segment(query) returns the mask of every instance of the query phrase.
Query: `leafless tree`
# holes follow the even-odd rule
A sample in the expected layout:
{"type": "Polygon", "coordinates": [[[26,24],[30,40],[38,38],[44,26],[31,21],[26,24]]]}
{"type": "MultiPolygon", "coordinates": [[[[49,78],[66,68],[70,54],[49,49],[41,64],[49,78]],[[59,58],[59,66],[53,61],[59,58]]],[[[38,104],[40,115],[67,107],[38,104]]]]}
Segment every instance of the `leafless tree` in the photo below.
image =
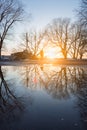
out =
{"type": "Polygon", "coordinates": [[[59,49],[60,47],[60,50],[64,58],[67,58],[68,53],[71,45],[70,42],[70,32],[69,34],[70,28],[70,19],[69,18],[65,18],[61,19],[63,18],[57,18],[59,19],[55,19],[52,21],[53,22],[49,24],[47,28],[48,31],[47,31],[49,39],[51,42],[52,43],[58,47],[59,49]]]}
{"type": "Polygon", "coordinates": [[[71,27],[71,39],[72,43],[71,47],[70,52],[72,58],[77,59],[78,57],[80,44],[79,40],[81,31],[81,26],[79,24],[75,23],[73,23],[71,27]]]}
{"type": "Polygon", "coordinates": [[[7,35],[8,35],[8,33],[14,25],[15,23],[21,21],[23,12],[22,6],[19,4],[17,0],[0,0],[0,58],[1,56],[1,50],[7,35]]]}
{"type": "Polygon", "coordinates": [[[87,27],[87,0],[81,0],[81,5],[79,10],[78,11],[78,15],[80,20],[82,24],[82,25],[86,25],[87,27]]]}
{"type": "Polygon", "coordinates": [[[77,58],[75,59],[79,58],[82,59],[83,55],[87,52],[87,32],[84,28],[79,22],[76,22],[72,24],[71,29],[71,47],[70,51],[72,59],[73,58],[77,58]]]}
{"type": "Polygon", "coordinates": [[[86,56],[87,52],[87,30],[83,29],[85,30],[82,30],[80,37],[80,44],[79,55],[80,57],[78,58],[82,59],[85,54],[86,56]]]}
{"type": "Polygon", "coordinates": [[[44,43],[45,33],[43,32],[38,32],[34,30],[33,31],[26,33],[23,34],[21,40],[21,41],[20,45],[21,43],[20,50],[27,50],[28,52],[33,54],[34,57],[35,55],[35,57],[39,55],[41,50],[44,49],[44,43]]]}

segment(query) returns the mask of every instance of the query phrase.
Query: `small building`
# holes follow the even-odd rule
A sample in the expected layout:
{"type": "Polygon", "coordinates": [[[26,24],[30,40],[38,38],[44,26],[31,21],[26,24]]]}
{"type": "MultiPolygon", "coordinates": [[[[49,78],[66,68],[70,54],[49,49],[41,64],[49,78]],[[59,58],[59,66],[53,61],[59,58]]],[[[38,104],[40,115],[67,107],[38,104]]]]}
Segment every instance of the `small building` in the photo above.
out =
{"type": "Polygon", "coordinates": [[[8,61],[12,58],[11,57],[10,55],[2,55],[1,58],[1,60],[6,61],[8,61]]]}

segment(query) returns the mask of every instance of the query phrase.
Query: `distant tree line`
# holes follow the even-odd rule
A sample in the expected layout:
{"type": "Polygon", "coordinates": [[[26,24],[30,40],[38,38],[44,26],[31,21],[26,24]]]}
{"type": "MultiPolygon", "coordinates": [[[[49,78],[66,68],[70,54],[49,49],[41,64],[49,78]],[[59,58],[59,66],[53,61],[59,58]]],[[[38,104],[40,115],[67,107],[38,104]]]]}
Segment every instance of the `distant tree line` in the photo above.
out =
{"type": "MultiPolygon", "coordinates": [[[[78,20],[75,22],[73,24],[69,18],[57,18],[53,19],[51,23],[48,24],[42,32],[38,32],[34,31],[28,32],[24,34],[21,39],[22,41],[20,45],[18,46],[20,46],[19,50],[23,49],[29,52],[29,54],[31,54],[36,57],[40,54],[41,51],[46,49],[48,45],[51,46],[58,48],[58,54],[60,53],[63,57],[63,58],[67,59],[69,57],[76,59],[82,59],[84,55],[87,56],[87,0],[81,0],[81,4],[80,8],[77,12],[78,16],[78,20]]],[[[1,50],[7,35],[9,31],[14,24],[15,22],[19,22],[23,13],[23,7],[16,3],[15,5],[15,0],[0,0],[0,57],[1,55],[1,50]]]]}
{"type": "Polygon", "coordinates": [[[77,58],[82,59],[83,55],[87,52],[87,30],[84,26],[83,27],[79,21],[77,22],[71,23],[69,18],[56,18],[58,19],[54,19],[47,27],[46,31],[48,39],[48,41],[49,41],[55,45],[56,46],[60,48],[60,52],[63,56],[65,58],[71,57],[72,58],[79,59],[77,58]]]}
{"type": "Polygon", "coordinates": [[[48,24],[43,32],[41,32],[37,33],[33,31],[34,32],[25,33],[25,36],[22,42],[21,47],[23,47],[27,50],[32,53],[36,56],[40,53],[41,50],[45,50],[48,45],[51,46],[58,48],[58,53],[60,53],[65,59],[69,57],[73,58],[74,59],[82,59],[85,54],[86,56],[87,52],[87,29],[79,22],[81,21],[77,21],[73,23],[71,23],[69,18],[55,18],[57,19],[53,19],[51,23],[48,24]]]}

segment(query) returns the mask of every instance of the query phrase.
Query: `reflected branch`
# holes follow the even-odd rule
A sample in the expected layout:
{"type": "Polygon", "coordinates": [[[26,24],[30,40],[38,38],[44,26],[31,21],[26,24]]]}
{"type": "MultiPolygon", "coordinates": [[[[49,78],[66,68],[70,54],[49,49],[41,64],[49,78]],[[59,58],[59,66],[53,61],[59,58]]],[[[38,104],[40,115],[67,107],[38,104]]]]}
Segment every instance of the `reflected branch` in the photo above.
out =
{"type": "Polygon", "coordinates": [[[26,87],[33,89],[38,89],[36,88],[40,87],[45,90],[46,90],[46,92],[50,94],[55,98],[62,99],[66,99],[70,97],[72,93],[73,94],[77,94],[80,89],[82,88],[82,84],[84,84],[86,80],[87,76],[85,75],[87,75],[85,69],[83,67],[69,66],[65,67],[67,66],[64,66],[60,67],[62,66],[42,65],[31,65],[23,67],[23,69],[19,68],[23,71],[20,72],[20,76],[19,76],[21,80],[20,82],[22,81],[26,87]]]}
{"type": "Polygon", "coordinates": [[[5,79],[4,78],[3,73],[0,65],[0,100],[1,104],[0,105],[0,109],[2,112],[6,112],[9,111],[17,107],[22,110],[22,105],[18,100],[11,90],[10,90],[8,85],[5,79]],[[6,110],[7,108],[7,111],[6,110]]]}

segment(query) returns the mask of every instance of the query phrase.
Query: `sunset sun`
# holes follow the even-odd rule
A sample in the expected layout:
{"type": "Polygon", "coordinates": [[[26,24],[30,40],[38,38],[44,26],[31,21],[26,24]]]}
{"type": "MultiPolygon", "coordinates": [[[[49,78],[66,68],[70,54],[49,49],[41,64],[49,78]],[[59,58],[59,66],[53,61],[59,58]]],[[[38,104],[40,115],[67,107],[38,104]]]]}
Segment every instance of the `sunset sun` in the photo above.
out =
{"type": "Polygon", "coordinates": [[[50,48],[52,47],[48,48],[45,54],[46,57],[49,58],[56,58],[57,56],[55,49],[56,48],[50,48]]]}

